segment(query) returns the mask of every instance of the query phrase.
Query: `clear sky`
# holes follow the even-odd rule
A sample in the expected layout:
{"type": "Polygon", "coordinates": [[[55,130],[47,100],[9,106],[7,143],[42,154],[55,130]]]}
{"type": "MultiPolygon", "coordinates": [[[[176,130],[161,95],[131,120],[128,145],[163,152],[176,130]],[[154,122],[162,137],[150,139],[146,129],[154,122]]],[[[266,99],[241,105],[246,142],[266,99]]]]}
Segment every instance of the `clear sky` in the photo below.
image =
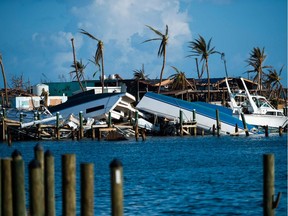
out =
{"type": "MultiPolygon", "coordinates": [[[[159,78],[163,59],[157,56],[160,41],[154,41],[147,43],[141,42],[156,37],[154,33],[144,25],[149,25],[164,33],[166,23],[169,27],[169,39],[167,49],[167,64],[164,74],[164,79],[176,72],[169,66],[175,66],[181,71],[185,72],[187,77],[197,78],[195,58],[186,58],[189,53],[188,43],[202,35],[207,41],[212,38],[211,46],[215,46],[215,50],[225,53],[227,63],[228,75],[232,77],[247,76],[244,72],[251,68],[247,67],[247,59],[253,47],[265,48],[266,58],[265,65],[272,65],[278,72],[283,65],[285,66],[282,76],[282,83],[287,87],[287,0],[144,0],[25,0],[0,0],[0,52],[2,56],[8,82],[11,83],[12,76],[17,77],[23,75],[24,80],[35,84],[46,81],[72,81],[69,73],[72,69],[73,57],[70,38],[74,38],[77,58],[86,65],[95,53],[97,43],[86,36],[79,33],[81,27],[103,41],[105,48],[104,52],[105,72],[106,76],[117,73],[125,79],[133,79],[133,70],[141,69],[143,63],[145,67],[145,72],[150,79],[159,78]]],[[[209,65],[211,77],[225,77],[224,65],[219,54],[210,56],[209,65]]],[[[93,79],[93,74],[96,70],[95,64],[89,63],[86,68],[85,75],[87,79],[93,79]]],[[[3,79],[1,75],[0,80],[0,87],[3,88],[3,79]]],[[[99,72],[94,78],[99,80],[99,72]]],[[[202,77],[206,79],[206,74],[202,77]]]]}

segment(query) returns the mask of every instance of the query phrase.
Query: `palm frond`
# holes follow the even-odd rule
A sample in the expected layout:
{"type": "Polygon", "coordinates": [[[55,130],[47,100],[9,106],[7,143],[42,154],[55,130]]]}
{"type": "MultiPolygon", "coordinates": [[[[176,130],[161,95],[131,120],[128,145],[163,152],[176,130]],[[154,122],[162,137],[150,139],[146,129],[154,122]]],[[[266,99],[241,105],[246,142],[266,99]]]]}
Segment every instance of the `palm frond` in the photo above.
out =
{"type": "MultiPolygon", "coordinates": [[[[163,34],[159,31],[148,25],[145,26],[147,27],[155,33],[160,36],[163,37],[163,34]]],[[[168,31],[168,27],[166,24],[166,31],[168,31]]]]}
{"type": "Polygon", "coordinates": [[[142,42],[143,43],[144,43],[156,40],[162,40],[162,38],[152,38],[154,39],[149,39],[142,42]]]}
{"type": "Polygon", "coordinates": [[[97,41],[101,41],[94,36],[83,29],[79,29],[81,30],[80,33],[81,33],[88,36],[89,37],[97,41]]]}

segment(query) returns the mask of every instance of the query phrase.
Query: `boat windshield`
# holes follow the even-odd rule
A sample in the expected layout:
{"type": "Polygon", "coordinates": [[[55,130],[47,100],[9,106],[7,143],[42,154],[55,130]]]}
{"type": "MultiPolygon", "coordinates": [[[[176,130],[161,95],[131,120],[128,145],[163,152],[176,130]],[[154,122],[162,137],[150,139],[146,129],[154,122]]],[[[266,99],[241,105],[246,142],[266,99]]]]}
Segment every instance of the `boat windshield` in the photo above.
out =
{"type": "Polygon", "coordinates": [[[271,104],[270,106],[270,104],[265,98],[261,97],[252,97],[253,100],[258,108],[262,107],[263,108],[273,108],[271,104]]]}

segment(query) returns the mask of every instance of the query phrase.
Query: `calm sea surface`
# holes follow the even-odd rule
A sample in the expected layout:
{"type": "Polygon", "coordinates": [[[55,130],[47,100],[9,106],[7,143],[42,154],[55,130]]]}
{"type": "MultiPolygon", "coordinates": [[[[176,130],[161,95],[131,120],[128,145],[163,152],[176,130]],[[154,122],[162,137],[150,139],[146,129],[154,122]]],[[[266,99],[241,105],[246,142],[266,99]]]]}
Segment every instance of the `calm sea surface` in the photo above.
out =
{"type": "MultiPolygon", "coordinates": [[[[79,202],[80,164],[85,162],[94,163],[95,181],[95,215],[109,215],[111,211],[110,204],[110,175],[109,164],[115,157],[123,162],[124,178],[124,215],[229,215],[262,215],[263,159],[263,154],[273,153],[275,157],[275,193],[283,192],[279,206],[276,210],[276,216],[282,216],[287,215],[287,136],[280,137],[275,135],[267,138],[263,136],[237,137],[224,136],[220,137],[207,136],[203,137],[148,137],[145,142],[132,140],[115,142],[83,140],[79,141],[41,141],[44,151],[51,150],[55,158],[56,194],[56,209],[57,215],[62,215],[61,174],[61,155],[68,153],[76,154],[77,168],[77,210],[79,215],[80,207],[79,202]]],[[[34,156],[34,147],[38,142],[15,142],[11,148],[4,144],[0,143],[0,158],[7,157],[16,149],[21,152],[25,162],[26,190],[28,190],[28,164],[34,156]]]]}

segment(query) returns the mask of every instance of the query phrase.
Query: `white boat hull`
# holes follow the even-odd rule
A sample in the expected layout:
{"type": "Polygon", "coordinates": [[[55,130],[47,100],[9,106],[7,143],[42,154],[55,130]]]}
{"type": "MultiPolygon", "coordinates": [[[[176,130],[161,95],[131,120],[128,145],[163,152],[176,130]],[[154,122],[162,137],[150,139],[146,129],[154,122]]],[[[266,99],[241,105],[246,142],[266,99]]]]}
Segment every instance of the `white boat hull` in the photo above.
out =
{"type": "MultiPolygon", "coordinates": [[[[149,92],[145,94],[141,100],[137,105],[137,108],[160,117],[162,117],[178,122],[180,111],[182,109],[183,118],[184,122],[191,122],[193,117],[192,113],[193,109],[193,106],[198,108],[196,116],[197,127],[206,130],[212,131],[213,125],[216,125],[216,110],[211,109],[204,106],[205,105],[194,104],[190,102],[184,101],[178,99],[152,93],[149,92]],[[164,100],[167,99],[168,101],[164,100]]],[[[240,134],[245,134],[244,129],[242,122],[235,118],[231,115],[229,116],[223,113],[220,114],[221,128],[221,134],[235,134],[235,128],[237,122],[240,134]],[[223,118],[221,121],[221,116],[223,118]]],[[[217,107],[216,105],[213,106],[217,107]]]]}
{"type": "MultiPolygon", "coordinates": [[[[275,128],[284,127],[287,125],[288,119],[283,116],[273,116],[269,115],[253,114],[244,114],[246,122],[249,124],[259,126],[267,126],[275,128]]],[[[238,114],[234,115],[234,116],[240,119],[241,119],[241,115],[236,115],[238,114]]]]}
{"type": "Polygon", "coordinates": [[[71,114],[78,115],[81,111],[84,118],[93,118],[99,120],[103,119],[107,119],[109,112],[111,113],[111,117],[115,119],[119,119],[129,112],[127,111],[135,112],[135,109],[129,104],[135,101],[134,97],[128,93],[108,93],[101,95],[89,94],[74,98],[67,102],[62,104],[55,107],[50,108],[51,113],[56,114],[54,113],[58,112],[65,118],[71,114]]]}

